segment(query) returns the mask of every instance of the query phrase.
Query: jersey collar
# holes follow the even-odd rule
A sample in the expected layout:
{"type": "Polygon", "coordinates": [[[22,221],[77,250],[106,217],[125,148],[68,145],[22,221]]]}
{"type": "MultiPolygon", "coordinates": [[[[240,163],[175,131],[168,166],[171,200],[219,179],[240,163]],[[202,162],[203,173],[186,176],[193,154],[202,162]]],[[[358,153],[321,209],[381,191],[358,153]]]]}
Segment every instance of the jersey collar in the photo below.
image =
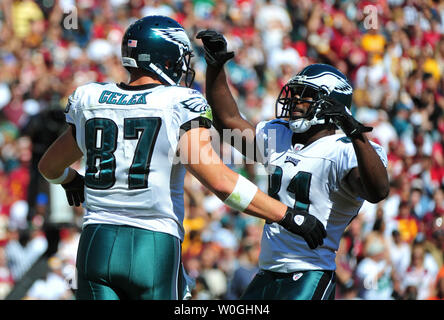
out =
{"type": "Polygon", "coordinates": [[[116,84],[120,89],[134,91],[144,90],[151,89],[160,85],[162,85],[163,84],[153,83],[141,85],[131,86],[125,83],[121,82],[118,84],[116,84]]]}

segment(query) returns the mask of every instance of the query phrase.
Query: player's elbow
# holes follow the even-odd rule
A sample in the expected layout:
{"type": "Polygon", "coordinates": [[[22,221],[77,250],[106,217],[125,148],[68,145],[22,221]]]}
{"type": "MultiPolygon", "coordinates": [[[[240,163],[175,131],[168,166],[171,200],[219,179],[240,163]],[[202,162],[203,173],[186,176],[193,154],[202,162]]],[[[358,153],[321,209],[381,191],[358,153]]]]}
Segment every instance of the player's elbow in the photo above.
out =
{"type": "Polygon", "coordinates": [[[38,171],[44,176],[46,176],[47,170],[48,172],[48,166],[46,162],[45,163],[44,158],[40,159],[40,160],[38,164],[38,171]]]}
{"type": "Polygon", "coordinates": [[[38,164],[38,169],[41,175],[47,178],[52,179],[56,177],[57,175],[57,173],[53,171],[53,166],[51,166],[50,161],[48,161],[47,157],[43,156],[40,160],[38,164]]]}
{"type": "Polygon", "coordinates": [[[381,201],[387,198],[389,194],[390,188],[389,189],[389,184],[387,183],[388,184],[384,186],[381,191],[380,196],[380,200],[378,201],[381,201]]]}
{"type": "Polygon", "coordinates": [[[228,197],[232,190],[230,188],[230,184],[227,178],[222,174],[220,174],[218,178],[214,179],[212,179],[209,186],[211,190],[218,198],[222,200],[222,201],[228,197]]]}
{"type": "Polygon", "coordinates": [[[383,200],[387,198],[389,194],[389,188],[388,186],[383,188],[382,189],[379,194],[379,197],[378,202],[383,200]]]}
{"type": "Polygon", "coordinates": [[[377,188],[373,190],[374,191],[365,199],[371,203],[375,204],[387,198],[389,194],[389,187],[384,185],[385,186],[380,186],[377,188]]]}
{"type": "Polygon", "coordinates": [[[226,170],[215,170],[215,171],[210,179],[209,178],[208,184],[209,188],[219,199],[223,201],[229,196],[233,189],[236,181],[235,182],[234,177],[230,178],[225,172],[222,172],[226,170]]]}
{"type": "Polygon", "coordinates": [[[380,184],[375,189],[374,195],[375,193],[375,200],[378,200],[375,202],[379,202],[387,198],[389,194],[390,190],[390,185],[388,177],[386,173],[380,180],[380,184]]]}
{"type": "Polygon", "coordinates": [[[390,189],[389,179],[386,172],[376,172],[371,179],[366,179],[367,183],[364,184],[364,188],[366,196],[366,200],[372,203],[377,203],[383,200],[388,197],[390,189]]]}
{"type": "Polygon", "coordinates": [[[231,192],[230,186],[234,182],[229,182],[235,178],[230,178],[230,173],[235,176],[235,172],[231,172],[222,164],[204,165],[206,164],[185,164],[186,169],[192,174],[209,190],[222,200],[226,198],[231,192]]]}

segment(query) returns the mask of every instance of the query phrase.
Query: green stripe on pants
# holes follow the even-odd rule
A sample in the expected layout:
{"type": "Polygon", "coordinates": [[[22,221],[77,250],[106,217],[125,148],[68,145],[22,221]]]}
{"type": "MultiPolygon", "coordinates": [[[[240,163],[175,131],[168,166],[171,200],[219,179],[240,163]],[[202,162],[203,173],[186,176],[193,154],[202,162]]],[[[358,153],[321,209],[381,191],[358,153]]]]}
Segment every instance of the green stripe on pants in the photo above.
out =
{"type": "Polygon", "coordinates": [[[180,241],[175,237],[165,233],[157,232],[129,226],[104,224],[92,224],[86,226],[82,232],[77,255],[78,289],[76,293],[76,299],[100,300],[135,299],[151,300],[160,299],[166,300],[177,299],[181,293],[178,289],[178,283],[180,264],[180,241]]]}

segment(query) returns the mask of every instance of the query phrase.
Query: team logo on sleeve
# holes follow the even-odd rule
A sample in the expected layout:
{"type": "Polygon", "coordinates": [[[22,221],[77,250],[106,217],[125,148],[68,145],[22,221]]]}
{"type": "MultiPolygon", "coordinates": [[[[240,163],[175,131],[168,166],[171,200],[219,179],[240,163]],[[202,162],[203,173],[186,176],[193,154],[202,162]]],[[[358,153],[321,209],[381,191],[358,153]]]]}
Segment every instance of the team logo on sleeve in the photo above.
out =
{"type": "Polygon", "coordinates": [[[180,102],[183,106],[185,108],[191,111],[192,112],[198,113],[202,113],[206,111],[208,107],[208,105],[204,99],[200,97],[191,97],[190,99],[184,100],[180,102]]]}

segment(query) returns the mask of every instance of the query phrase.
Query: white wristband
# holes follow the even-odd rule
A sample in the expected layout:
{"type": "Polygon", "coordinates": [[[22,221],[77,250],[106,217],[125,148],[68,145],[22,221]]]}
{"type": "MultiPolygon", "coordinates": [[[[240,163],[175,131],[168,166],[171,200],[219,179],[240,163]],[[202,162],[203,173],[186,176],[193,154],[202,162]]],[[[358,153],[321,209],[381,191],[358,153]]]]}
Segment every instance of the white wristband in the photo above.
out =
{"type": "Polygon", "coordinates": [[[245,210],[249,205],[253,199],[257,192],[258,188],[257,186],[241,175],[239,175],[236,185],[234,189],[227,199],[225,199],[224,203],[232,208],[241,212],[245,211],[245,210]]]}
{"type": "Polygon", "coordinates": [[[53,179],[49,179],[45,177],[44,178],[49,182],[53,184],[61,184],[67,177],[69,173],[69,167],[67,167],[64,171],[62,175],[60,177],[53,179]]]}

